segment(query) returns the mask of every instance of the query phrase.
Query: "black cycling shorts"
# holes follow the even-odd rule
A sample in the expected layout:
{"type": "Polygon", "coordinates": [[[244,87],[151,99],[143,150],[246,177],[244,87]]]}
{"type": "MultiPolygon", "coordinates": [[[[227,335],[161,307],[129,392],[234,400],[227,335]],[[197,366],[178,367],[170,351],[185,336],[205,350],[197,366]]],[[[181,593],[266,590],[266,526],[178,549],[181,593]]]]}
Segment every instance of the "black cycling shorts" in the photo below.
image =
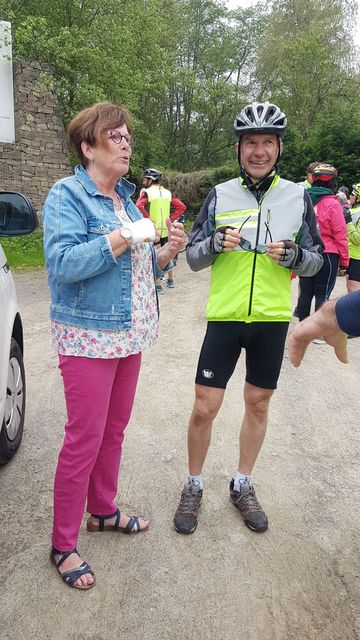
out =
{"type": "Polygon", "coordinates": [[[356,259],[350,258],[348,270],[348,276],[349,280],[360,282],[360,260],[356,259]]]}
{"type": "Polygon", "coordinates": [[[287,332],[289,322],[258,322],[254,323],[236,322],[208,322],[206,333],[200,354],[195,382],[202,385],[225,389],[235,369],[242,347],[246,352],[246,381],[255,386],[267,389],[276,389],[282,363],[287,332]]]}

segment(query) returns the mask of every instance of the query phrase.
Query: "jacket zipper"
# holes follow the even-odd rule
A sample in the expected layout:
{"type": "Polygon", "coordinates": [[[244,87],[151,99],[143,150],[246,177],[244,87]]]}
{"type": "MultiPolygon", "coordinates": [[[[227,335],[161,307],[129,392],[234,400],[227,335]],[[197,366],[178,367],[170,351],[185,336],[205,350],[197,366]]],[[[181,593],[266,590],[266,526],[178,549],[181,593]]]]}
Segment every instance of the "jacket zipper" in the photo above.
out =
{"type": "Polygon", "coordinates": [[[251,282],[249,299],[248,316],[249,317],[251,316],[252,306],[253,295],[254,283],[256,264],[257,256],[256,249],[258,244],[260,232],[261,214],[261,201],[259,201],[259,193],[260,192],[256,191],[256,200],[258,205],[259,211],[258,218],[258,222],[256,238],[254,256],[252,269],[251,282]]]}

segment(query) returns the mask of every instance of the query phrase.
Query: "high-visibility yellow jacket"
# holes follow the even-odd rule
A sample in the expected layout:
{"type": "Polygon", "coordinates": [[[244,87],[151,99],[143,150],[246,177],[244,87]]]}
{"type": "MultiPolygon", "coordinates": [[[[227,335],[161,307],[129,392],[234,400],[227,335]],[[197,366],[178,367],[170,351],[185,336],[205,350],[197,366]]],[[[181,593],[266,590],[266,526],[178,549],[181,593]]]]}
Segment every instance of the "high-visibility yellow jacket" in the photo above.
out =
{"type": "Polygon", "coordinates": [[[244,185],[240,177],[218,185],[210,192],[194,223],[187,248],[187,259],[191,268],[196,271],[208,266],[212,267],[210,290],[206,313],[207,319],[211,321],[243,321],[248,322],[289,321],[291,317],[290,277],[292,270],[299,275],[312,276],[321,268],[323,261],[321,253],[322,241],[317,228],[315,215],[309,195],[304,188],[294,183],[281,179],[276,175],[267,191],[258,200],[256,194],[244,185]],[[230,252],[214,254],[212,248],[212,235],[217,229],[227,226],[240,228],[241,237],[248,241],[251,250],[245,250],[240,247],[230,252]],[[256,252],[259,248],[263,251],[266,244],[288,239],[294,241],[300,248],[298,262],[289,268],[274,261],[264,253],[256,252]]]}

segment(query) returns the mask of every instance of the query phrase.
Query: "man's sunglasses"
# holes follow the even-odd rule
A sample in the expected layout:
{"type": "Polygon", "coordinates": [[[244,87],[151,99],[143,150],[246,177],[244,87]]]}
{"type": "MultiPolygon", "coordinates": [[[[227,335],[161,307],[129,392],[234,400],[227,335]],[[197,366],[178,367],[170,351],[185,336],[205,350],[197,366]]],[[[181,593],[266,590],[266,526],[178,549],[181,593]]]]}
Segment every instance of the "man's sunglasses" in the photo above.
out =
{"type": "MultiPolygon", "coordinates": [[[[241,237],[239,245],[243,250],[252,252],[256,253],[265,254],[267,253],[268,245],[266,244],[259,244],[255,247],[252,247],[251,242],[241,237]]],[[[267,235],[269,235],[270,242],[274,242],[273,241],[271,233],[268,222],[264,222],[266,229],[266,233],[265,240],[267,239],[267,235]]],[[[250,218],[252,216],[248,216],[241,225],[238,230],[240,234],[243,227],[250,218]]]]}

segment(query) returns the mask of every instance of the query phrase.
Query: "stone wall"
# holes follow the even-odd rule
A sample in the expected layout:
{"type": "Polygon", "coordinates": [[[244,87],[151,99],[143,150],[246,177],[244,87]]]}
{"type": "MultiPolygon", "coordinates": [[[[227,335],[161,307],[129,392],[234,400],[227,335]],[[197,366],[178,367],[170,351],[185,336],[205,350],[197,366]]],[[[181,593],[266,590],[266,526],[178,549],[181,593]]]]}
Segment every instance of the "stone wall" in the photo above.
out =
{"type": "Polygon", "coordinates": [[[0,142],[0,190],[8,190],[21,192],[30,198],[39,216],[45,199],[49,189],[56,180],[72,173],[64,130],[56,97],[51,88],[51,74],[37,63],[19,62],[14,67],[14,84],[15,126],[16,142],[12,144],[0,142]]]}

